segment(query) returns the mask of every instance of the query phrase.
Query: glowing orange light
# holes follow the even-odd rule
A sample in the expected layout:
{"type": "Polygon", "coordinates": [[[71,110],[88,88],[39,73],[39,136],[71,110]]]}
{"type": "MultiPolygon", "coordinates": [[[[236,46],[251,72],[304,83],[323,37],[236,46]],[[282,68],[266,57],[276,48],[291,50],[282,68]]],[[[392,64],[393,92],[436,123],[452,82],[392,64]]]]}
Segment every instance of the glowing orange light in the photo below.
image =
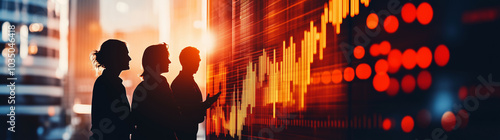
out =
{"type": "Polygon", "coordinates": [[[430,4],[426,2],[424,2],[420,4],[417,9],[417,19],[422,25],[426,25],[430,23],[433,17],[433,10],[430,4]]]}
{"type": "Polygon", "coordinates": [[[338,84],[336,83],[340,83],[342,80],[342,72],[339,70],[337,69],[333,71],[332,74],[332,82],[338,84]]]}
{"type": "Polygon", "coordinates": [[[401,65],[401,61],[402,55],[400,51],[396,49],[395,49],[391,50],[391,51],[388,56],[388,60],[387,60],[389,64],[389,73],[396,73],[399,69],[401,65]]]}
{"type": "Polygon", "coordinates": [[[396,32],[399,26],[399,22],[397,18],[395,16],[391,15],[387,17],[384,21],[384,28],[388,33],[392,33],[396,32]]]}
{"type": "Polygon", "coordinates": [[[424,46],[425,47],[422,47],[418,50],[417,55],[417,62],[418,66],[422,68],[423,69],[425,69],[429,67],[432,61],[432,53],[429,48],[424,46]]]}
{"type": "Polygon", "coordinates": [[[389,87],[390,83],[390,79],[388,75],[385,73],[378,73],[374,76],[373,81],[373,85],[375,90],[379,92],[381,92],[386,91],[389,87]]]}
{"type": "Polygon", "coordinates": [[[448,48],[444,45],[439,45],[436,49],[434,53],[434,58],[437,65],[442,67],[446,65],[448,63],[450,56],[450,54],[448,48]]]}
{"type": "Polygon", "coordinates": [[[432,116],[431,115],[429,111],[424,109],[420,111],[419,110],[417,117],[417,123],[418,121],[417,126],[418,124],[421,128],[425,128],[429,126],[431,119],[432,116]]]}
{"type": "Polygon", "coordinates": [[[372,44],[370,48],[370,54],[374,57],[378,56],[380,54],[379,49],[379,45],[377,44],[372,44]]]}
{"type": "Polygon", "coordinates": [[[415,78],[411,75],[405,75],[402,80],[401,84],[403,92],[407,93],[411,93],[415,88],[415,78]]]}
{"type": "Polygon", "coordinates": [[[402,57],[402,61],[403,67],[409,70],[414,68],[417,62],[416,58],[417,54],[413,49],[408,49],[406,50],[405,50],[402,57]]]}
{"type": "Polygon", "coordinates": [[[378,25],[379,20],[378,16],[374,13],[372,13],[368,15],[366,22],[368,28],[371,29],[375,29],[378,25]]]}
{"type": "Polygon", "coordinates": [[[368,64],[364,63],[360,64],[356,67],[356,76],[360,79],[368,79],[370,76],[372,72],[371,68],[368,64]]]}
{"type": "Polygon", "coordinates": [[[389,87],[387,90],[388,91],[386,91],[389,96],[393,96],[397,95],[397,94],[399,91],[399,84],[398,80],[394,78],[390,78],[390,82],[389,87]]]}
{"type": "Polygon", "coordinates": [[[386,73],[388,70],[388,63],[385,59],[381,59],[377,61],[375,65],[375,69],[376,73],[386,73]]]}
{"type": "Polygon", "coordinates": [[[355,58],[359,59],[363,58],[364,54],[365,56],[365,51],[364,47],[360,46],[358,46],[354,48],[353,53],[355,58]]]}
{"type": "Polygon", "coordinates": [[[324,71],[321,75],[321,81],[323,84],[327,84],[330,83],[331,79],[331,73],[328,71],[324,71]]]}
{"type": "Polygon", "coordinates": [[[454,114],[450,111],[448,111],[444,113],[441,120],[441,124],[444,130],[448,132],[454,129],[454,128],[456,124],[456,118],[454,114]]]}
{"type": "Polygon", "coordinates": [[[430,73],[431,72],[429,72],[425,70],[420,72],[417,78],[417,83],[419,88],[423,90],[428,90],[431,85],[432,81],[432,77],[430,73]]]}
{"type": "Polygon", "coordinates": [[[406,3],[403,7],[401,13],[402,17],[404,22],[409,23],[411,23],[415,20],[416,16],[416,7],[411,3],[406,3]]]}
{"type": "Polygon", "coordinates": [[[380,54],[385,55],[389,54],[389,53],[391,50],[391,44],[387,41],[382,41],[379,46],[379,50],[380,54]]]}
{"type": "Polygon", "coordinates": [[[458,96],[460,100],[464,100],[467,96],[468,95],[467,91],[467,87],[463,86],[461,87],[460,88],[458,94],[458,96]]]}
{"type": "Polygon", "coordinates": [[[49,106],[51,107],[48,107],[48,112],[47,112],[49,116],[54,116],[56,111],[55,112],[55,108],[53,106],[49,106]]]}
{"type": "Polygon", "coordinates": [[[406,116],[402,119],[401,123],[401,127],[404,132],[408,133],[412,131],[414,127],[414,121],[412,117],[410,116],[406,116]]]}
{"type": "Polygon", "coordinates": [[[388,131],[388,129],[389,131],[392,125],[391,120],[387,118],[385,119],[384,120],[382,126],[384,130],[388,131]]]}
{"type": "Polygon", "coordinates": [[[353,80],[355,75],[354,70],[354,69],[350,67],[346,67],[348,68],[345,68],[344,73],[344,80],[349,82],[353,80]]]}

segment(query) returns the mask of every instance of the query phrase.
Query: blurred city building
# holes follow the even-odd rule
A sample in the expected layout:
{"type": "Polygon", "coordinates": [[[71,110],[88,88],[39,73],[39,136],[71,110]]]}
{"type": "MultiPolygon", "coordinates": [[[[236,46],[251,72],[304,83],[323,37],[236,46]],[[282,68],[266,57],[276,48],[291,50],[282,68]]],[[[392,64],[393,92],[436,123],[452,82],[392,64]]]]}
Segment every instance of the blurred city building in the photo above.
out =
{"type": "MultiPolygon", "coordinates": [[[[64,89],[66,79],[64,78],[67,72],[68,42],[68,0],[50,0],[46,1],[40,0],[35,1],[17,0],[2,0],[0,3],[0,23],[2,26],[2,38],[0,42],[2,53],[0,61],[2,85],[6,85],[13,81],[4,80],[10,76],[7,67],[7,51],[9,39],[9,26],[15,25],[15,46],[16,50],[15,55],[15,83],[16,87],[15,102],[15,130],[19,133],[12,133],[6,129],[11,126],[5,123],[9,119],[7,115],[2,115],[0,120],[4,123],[0,128],[0,139],[24,139],[28,140],[45,139],[58,139],[69,138],[67,126],[69,118],[66,116],[65,103],[63,98],[65,98],[64,89]]],[[[10,106],[7,101],[9,94],[9,87],[5,86],[0,86],[0,98],[2,98],[2,102],[0,102],[0,109],[6,113],[10,106]]]]}

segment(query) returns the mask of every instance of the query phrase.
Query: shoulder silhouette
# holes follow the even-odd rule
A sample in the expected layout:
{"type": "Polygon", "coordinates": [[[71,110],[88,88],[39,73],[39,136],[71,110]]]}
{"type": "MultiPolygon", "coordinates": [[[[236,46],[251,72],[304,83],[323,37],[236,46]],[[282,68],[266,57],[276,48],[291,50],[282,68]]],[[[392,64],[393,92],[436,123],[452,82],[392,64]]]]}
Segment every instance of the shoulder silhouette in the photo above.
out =
{"type": "Polygon", "coordinates": [[[104,42],[101,46],[99,51],[94,51],[91,56],[92,62],[97,70],[104,69],[102,73],[95,82],[92,95],[92,105],[91,116],[92,126],[91,130],[94,134],[88,139],[93,140],[103,140],[116,139],[118,140],[129,139],[132,128],[130,120],[130,107],[126,95],[125,87],[123,86],[122,81],[118,76],[120,75],[121,71],[129,69],[129,62],[131,59],[128,55],[128,50],[126,45],[124,42],[117,40],[111,39],[104,42]]]}
{"type": "Polygon", "coordinates": [[[216,96],[207,98],[207,101],[203,102],[202,94],[198,85],[195,81],[193,76],[198,70],[201,59],[199,54],[200,52],[199,50],[193,47],[186,47],[180,52],[179,59],[182,66],[182,70],[172,83],[172,88],[174,95],[182,113],[182,116],[185,120],[180,128],[176,132],[177,137],[181,140],[192,140],[196,139],[196,135],[198,131],[198,124],[204,121],[204,118],[206,114],[206,109],[210,107],[215,101],[220,94],[220,93],[216,96]]]}
{"type": "Polygon", "coordinates": [[[133,95],[132,108],[133,123],[136,127],[134,132],[132,135],[132,139],[146,140],[153,139],[177,139],[173,130],[177,128],[180,117],[180,113],[176,104],[170,87],[165,77],[161,76],[162,73],[168,72],[169,64],[171,63],[169,59],[169,53],[166,44],[160,44],[147,47],[143,55],[142,63],[144,71],[141,76],[143,80],[136,88],[133,95]]]}

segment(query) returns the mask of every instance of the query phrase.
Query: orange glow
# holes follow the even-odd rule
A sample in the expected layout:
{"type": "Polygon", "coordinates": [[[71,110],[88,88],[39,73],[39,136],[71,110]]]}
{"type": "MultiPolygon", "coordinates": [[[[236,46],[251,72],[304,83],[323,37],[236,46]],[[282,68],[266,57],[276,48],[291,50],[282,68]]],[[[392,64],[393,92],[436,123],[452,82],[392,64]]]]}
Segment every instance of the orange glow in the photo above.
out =
{"type": "Polygon", "coordinates": [[[442,45],[439,45],[436,49],[434,53],[434,58],[437,65],[442,67],[446,65],[448,63],[450,56],[449,50],[448,50],[447,46],[440,44],[442,45]]]}
{"type": "Polygon", "coordinates": [[[426,2],[424,2],[420,4],[417,9],[417,19],[422,25],[426,25],[430,23],[433,17],[433,10],[430,4],[426,2]]]}
{"type": "Polygon", "coordinates": [[[356,67],[356,76],[360,79],[368,79],[370,76],[372,72],[371,68],[368,64],[364,63],[360,64],[356,67]]]}
{"type": "Polygon", "coordinates": [[[385,119],[384,120],[382,126],[384,130],[388,131],[388,129],[389,131],[392,125],[391,120],[387,118],[385,119]]]}
{"type": "Polygon", "coordinates": [[[353,80],[355,75],[354,70],[354,69],[350,67],[346,67],[348,68],[345,68],[344,73],[344,80],[349,82],[353,80]]]}
{"type": "Polygon", "coordinates": [[[411,75],[405,75],[402,80],[401,84],[403,92],[408,93],[412,93],[415,88],[415,78],[411,75]]]}
{"type": "Polygon", "coordinates": [[[381,92],[386,91],[389,87],[390,83],[390,79],[388,75],[385,73],[378,73],[374,76],[373,81],[373,83],[372,83],[375,90],[379,92],[381,92]]]}
{"type": "Polygon", "coordinates": [[[363,58],[365,54],[365,50],[364,47],[360,46],[358,46],[354,48],[353,53],[355,58],[359,59],[363,58]]]}
{"type": "Polygon", "coordinates": [[[47,112],[49,116],[54,116],[56,111],[55,112],[55,108],[53,106],[49,106],[51,107],[48,107],[48,112],[47,112]]]}
{"type": "Polygon", "coordinates": [[[406,116],[402,119],[401,123],[401,127],[404,132],[408,133],[412,131],[414,127],[414,121],[412,117],[410,116],[406,116]]]}
{"type": "Polygon", "coordinates": [[[419,88],[423,90],[428,90],[431,85],[432,81],[432,77],[430,73],[431,72],[429,72],[425,70],[420,72],[417,78],[417,83],[419,88]]]}
{"type": "Polygon", "coordinates": [[[377,61],[375,65],[375,69],[376,73],[386,73],[388,70],[388,63],[385,59],[381,59],[377,61]]]}
{"type": "Polygon", "coordinates": [[[448,111],[444,113],[441,120],[441,124],[444,130],[448,132],[454,129],[454,128],[456,124],[456,118],[454,114],[450,111],[448,111]]]}
{"type": "Polygon", "coordinates": [[[328,71],[324,71],[321,75],[321,81],[323,84],[327,84],[330,83],[331,79],[331,73],[328,71]]]}
{"type": "Polygon", "coordinates": [[[332,74],[332,82],[337,84],[341,82],[342,80],[342,74],[340,70],[337,69],[333,71],[332,74]]]}
{"type": "Polygon", "coordinates": [[[397,95],[397,94],[399,91],[399,84],[398,80],[394,78],[390,78],[390,82],[389,87],[387,90],[388,91],[386,91],[389,96],[393,96],[397,95]]]}
{"type": "Polygon", "coordinates": [[[395,16],[391,15],[387,17],[384,21],[384,28],[388,33],[392,33],[396,32],[399,26],[399,22],[397,18],[395,16]]]}
{"type": "Polygon", "coordinates": [[[428,47],[424,46],[425,47],[422,47],[418,50],[417,55],[417,63],[420,68],[425,69],[429,67],[432,61],[432,53],[428,47]]]}
{"type": "Polygon", "coordinates": [[[401,13],[402,17],[404,22],[409,23],[411,23],[415,20],[416,16],[416,7],[411,3],[406,3],[403,7],[401,13]]]}
{"type": "Polygon", "coordinates": [[[403,67],[409,70],[414,68],[417,62],[416,63],[417,59],[416,61],[417,53],[412,49],[406,49],[408,50],[404,51],[402,58],[402,61],[403,67]]]}
{"type": "Polygon", "coordinates": [[[387,60],[389,64],[389,73],[396,73],[399,69],[401,65],[401,60],[402,56],[401,52],[397,49],[393,49],[393,51],[392,49],[388,56],[388,60],[387,60]]]}
{"type": "Polygon", "coordinates": [[[370,54],[374,57],[378,56],[380,54],[379,49],[379,45],[377,44],[372,44],[370,48],[370,54]]]}
{"type": "Polygon", "coordinates": [[[379,46],[379,50],[380,54],[385,55],[389,54],[389,53],[391,50],[391,44],[387,41],[382,41],[379,46]]]}
{"type": "Polygon", "coordinates": [[[467,96],[468,95],[467,88],[468,87],[463,86],[461,87],[460,88],[458,92],[458,96],[460,100],[464,100],[467,96]]]}
{"type": "Polygon", "coordinates": [[[370,13],[372,14],[369,14],[366,20],[366,24],[369,29],[374,29],[378,26],[379,20],[378,16],[374,13],[370,13]]]}

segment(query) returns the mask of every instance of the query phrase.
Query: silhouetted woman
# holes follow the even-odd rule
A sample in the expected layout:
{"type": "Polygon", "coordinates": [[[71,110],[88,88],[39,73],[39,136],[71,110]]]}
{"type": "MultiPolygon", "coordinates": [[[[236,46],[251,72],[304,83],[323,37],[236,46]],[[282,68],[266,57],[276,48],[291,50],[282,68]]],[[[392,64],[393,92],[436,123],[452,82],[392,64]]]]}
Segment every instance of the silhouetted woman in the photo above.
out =
{"type": "Polygon", "coordinates": [[[130,134],[132,129],[132,125],[130,119],[130,108],[128,100],[127,100],[125,88],[122,83],[122,79],[118,77],[122,71],[129,69],[129,62],[131,59],[128,54],[129,53],[126,45],[124,42],[117,40],[111,39],[104,42],[101,46],[99,51],[94,51],[91,56],[92,62],[96,69],[104,68],[102,73],[95,82],[92,97],[92,108],[91,116],[92,126],[91,130],[94,134],[89,138],[92,140],[126,140],[130,139],[130,134]]]}
{"type": "Polygon", "coordinates": [[[132,108],[133,122],[136,126],[136,130],[132,135],[132,139],[144,140],[161,139],[177,139],[174,133],[174,129],[178,127],[178,123],[180,118],[180,112],[174,100],[174,98],[168,82],[161,74],[168,72],[169,64],[172,62],[168,59],[169,55],[166,44],[151,45],[145,50],[142,61],[144,71],[141,76],[143,80],[135,89],[132,104],[132,108]]]}

